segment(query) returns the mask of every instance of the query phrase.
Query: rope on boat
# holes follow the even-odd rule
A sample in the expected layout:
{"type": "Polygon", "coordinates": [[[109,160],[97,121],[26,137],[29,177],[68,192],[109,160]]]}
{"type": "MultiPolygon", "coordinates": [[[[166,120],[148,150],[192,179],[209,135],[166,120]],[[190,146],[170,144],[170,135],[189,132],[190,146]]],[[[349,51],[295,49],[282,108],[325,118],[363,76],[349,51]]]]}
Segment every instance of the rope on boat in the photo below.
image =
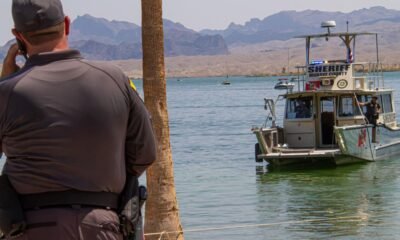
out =
{"type": "Polygon", "coordinates": [[[174,234],[194,232],[206,232],[210,231],[231,230],[238,229],[255,228],[270,227],[279,225],[298,224],[304,223],[308,223],[313,222],[311,223],[320,222],[325,222],[335,220],[359,221],[363,221],[363,216],[348,216],[346,217],[329,218],[315,219],[303,220],[295,221],[291,221],[272,223],[257,224],[237,225],[230,225],[219,227],[202,228],[185,230],[179,231],[166,231],[155,233],[147,233],[143,235],[148,236],[160,236],[159,240],[165,235],[174,234]]]}

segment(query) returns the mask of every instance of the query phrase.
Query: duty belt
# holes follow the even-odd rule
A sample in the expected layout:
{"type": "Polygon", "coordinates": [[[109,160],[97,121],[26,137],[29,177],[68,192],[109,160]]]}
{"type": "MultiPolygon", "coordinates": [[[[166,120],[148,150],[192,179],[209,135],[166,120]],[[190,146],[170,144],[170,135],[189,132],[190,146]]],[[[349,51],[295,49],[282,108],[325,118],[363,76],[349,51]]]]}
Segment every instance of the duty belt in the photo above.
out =
{"type": "Polygon", "coordinates": [[[22,206],[24,210],[30,210],[44,208],[58,207],[79,206],[99,208],[114,209],[112,210],[118,209],[119,194],[107,192],[88,192],[72,190],[68,190],[69,191],[50,192],[35,194],[30,194],[20,195],[22,206]]]}

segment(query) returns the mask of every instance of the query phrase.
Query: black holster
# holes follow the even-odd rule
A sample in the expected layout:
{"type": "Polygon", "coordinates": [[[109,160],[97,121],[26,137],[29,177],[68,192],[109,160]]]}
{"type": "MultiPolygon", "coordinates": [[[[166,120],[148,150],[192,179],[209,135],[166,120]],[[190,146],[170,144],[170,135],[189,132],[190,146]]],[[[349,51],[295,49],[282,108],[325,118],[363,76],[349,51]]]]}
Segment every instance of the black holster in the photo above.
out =
{"type": "Polygon", "coordinates": [[[141,211],[141,208],[144,203],[146,199],[146,188],[143,186],[139,186],[138,177],[127,174],[127,177],[124,189],[120,196],[120,201],[119,206],[118,213],[120,217],[121,229],[125,240],[142,240],[144,234],[143,227],[143,223],[141,211]]]}
{"type": "Polygon", "coordinates": [[[7,175],[1,175],[0,178],[0,235],[0,239],[5,236],[9,237],[16,236],[23,233],[26,226],[25,219],[22,207],[17,193],[9,181],[7,175]]]}

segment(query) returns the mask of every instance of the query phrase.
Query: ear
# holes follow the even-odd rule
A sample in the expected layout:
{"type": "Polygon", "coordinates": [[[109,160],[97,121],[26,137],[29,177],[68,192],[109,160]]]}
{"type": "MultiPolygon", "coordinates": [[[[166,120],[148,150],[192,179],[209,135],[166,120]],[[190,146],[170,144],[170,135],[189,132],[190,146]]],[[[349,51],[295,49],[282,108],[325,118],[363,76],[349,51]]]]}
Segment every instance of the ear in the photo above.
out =
{"type": "Polygon", "coordinates": [[[12,29],[12,33],[15,37],[17,39],[22,42],[23,42],[26,46],[27,42],[23,35],[15,29],[12,29]]]}
{"type": "Polygon", "coordinates": [[[12,33],[18,40],[22,40],[22,37],[21,36],[23,35],[14,28],[12,29],[12,33]]]}
{"type": "Polygon", "coordinates": [[[69,17],[67,16],[65,16],[65,21],[64,19],[65,27],[65,35],[68,36],[70,32],[70,27],[71,21],[69,17]]]}

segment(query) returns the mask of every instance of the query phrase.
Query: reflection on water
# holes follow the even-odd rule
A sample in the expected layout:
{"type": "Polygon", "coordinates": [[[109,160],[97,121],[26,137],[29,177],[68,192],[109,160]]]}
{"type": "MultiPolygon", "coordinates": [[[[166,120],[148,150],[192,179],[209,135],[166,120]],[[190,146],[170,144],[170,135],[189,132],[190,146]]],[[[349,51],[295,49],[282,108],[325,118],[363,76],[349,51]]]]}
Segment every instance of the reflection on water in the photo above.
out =
{"type": "Polygon", "coordinates": [[[325,237],[340,237],[347,238],[351,236],[373,239],[385,237],[388,239],[398,233],[396,224],[400,217],[400,198],[399,175],[400,171],[396,162],[390,160],[370,164],[346,166],[334,168],[314,169],[304,169],[285,171],[274,171],[270,172],[263,167],[257,167],[257,178],[258,216],[259,222],[268,222],[271,218],[278,222],[294,222],[290,224],[284,224],[272,230],[278,234],[285,232],[283,239],[289,234],[291,239],[319,239],[325,237]],[[384,227],[385,231],[380,230],[376,233],[375,229],[384,227]]]}

